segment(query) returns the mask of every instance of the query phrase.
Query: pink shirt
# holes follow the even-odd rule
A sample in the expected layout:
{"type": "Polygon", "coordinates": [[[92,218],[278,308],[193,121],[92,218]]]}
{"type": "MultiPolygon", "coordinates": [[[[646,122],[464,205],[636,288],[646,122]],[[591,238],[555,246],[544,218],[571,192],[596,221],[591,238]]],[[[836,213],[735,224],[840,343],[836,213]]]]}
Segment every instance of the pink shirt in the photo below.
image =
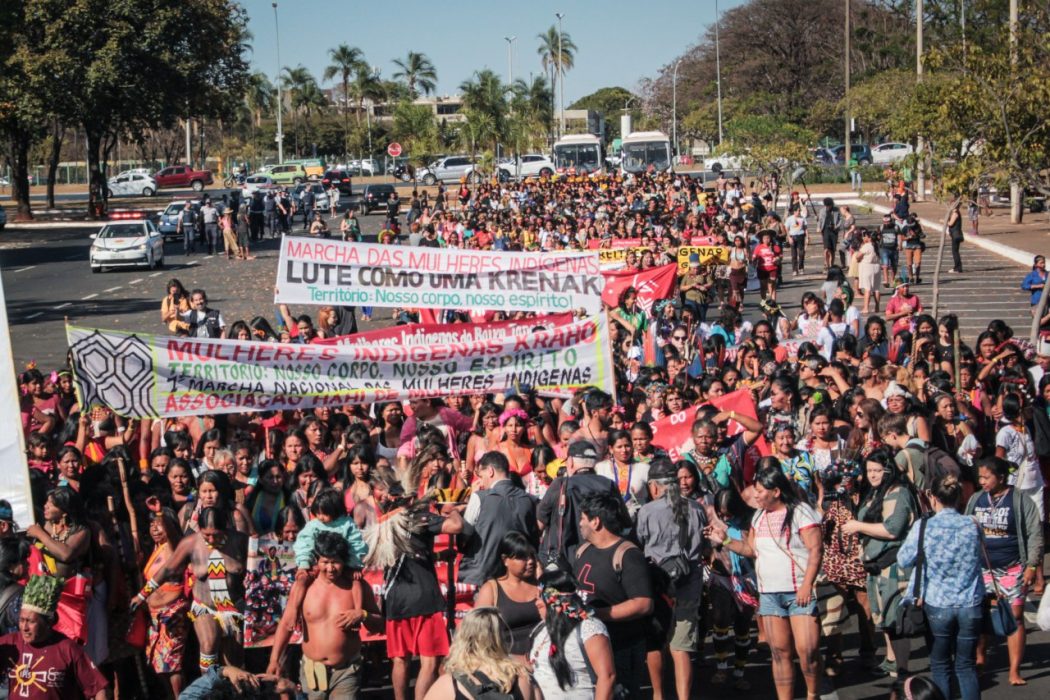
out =
{"type": "MultiPolygon", "coordinates": [[[[909,305],[913,316],[922,312],[922,303],[916,295],[912,295],[905,297],[896,294],[887,302],[886,311],[887,315],[898,313],[902,310],[905,305],[909,305]]],[[[892,333],[895,335],[904,330],[909,329],[912,316],[902,316],[894,321],[892,329],[892,333]]]]}

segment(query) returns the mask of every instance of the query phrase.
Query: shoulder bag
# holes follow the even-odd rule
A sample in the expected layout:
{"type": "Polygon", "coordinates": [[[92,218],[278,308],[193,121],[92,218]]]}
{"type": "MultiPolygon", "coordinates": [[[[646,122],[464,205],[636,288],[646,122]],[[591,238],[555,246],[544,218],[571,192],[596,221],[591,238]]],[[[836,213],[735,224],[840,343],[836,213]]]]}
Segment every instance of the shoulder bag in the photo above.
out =
{"type": "MultiPolygon", "coordinates": [[[[1003,596],[995,577],[985,545],[982,527],[977,523],[979,541],[984,563],[991,579],[993,592],[985,597],[982,613],[982,625],[985,633],[1004,638],[1011,636],[1017,629],[1017,623],[1010,604],[1003,596]]],[[[1018,512],[1014,517],[1022,517],[1018,512]]]]}
{"type": "Polygon", "coordinates": [[[914,569],[914,577],[911,589],[911,601],[903,601],[898,605],[896,615],[893,621],[893,631],[900,638],[911,638],[924,635],[927,627],[927,623],[922,596],[923,583],[926,573],[926,565],[924,547],[924,537],[928,518],[923,517],[920,522],[920,527],[918,541],[918,552],[914,569]]]}

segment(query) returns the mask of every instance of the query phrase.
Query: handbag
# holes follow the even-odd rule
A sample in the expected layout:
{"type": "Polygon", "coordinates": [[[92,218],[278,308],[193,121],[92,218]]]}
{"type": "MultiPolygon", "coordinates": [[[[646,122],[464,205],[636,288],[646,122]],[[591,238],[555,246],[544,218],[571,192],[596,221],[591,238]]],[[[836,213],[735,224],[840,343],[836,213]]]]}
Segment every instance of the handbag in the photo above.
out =
{"type": "Polygon", "coordinates": [[[924,541],[925,531],[928,518],[921,518],[918,542],[918,551],[914,569],[914,576],[911,589],[911,600],[901,602],[898,606],[893,622],[893,631],[899,638],[911,638],[924,635],[927,628],[926,614],[923,606],[922,591],[923,582],[926,572],[926,565],[924,547],[924,541]]]}
{"type": "Polygon", "coordinates": [[[983,632],[1002,638],[1010,637],[1017,629],[1017,623],[1010,604],[1003,596],[995,577],[985,545],[983,534],[980,525],[977,525],[982,556],[992,582],[994,594],[985,597],[982,613],[983,632]]]}

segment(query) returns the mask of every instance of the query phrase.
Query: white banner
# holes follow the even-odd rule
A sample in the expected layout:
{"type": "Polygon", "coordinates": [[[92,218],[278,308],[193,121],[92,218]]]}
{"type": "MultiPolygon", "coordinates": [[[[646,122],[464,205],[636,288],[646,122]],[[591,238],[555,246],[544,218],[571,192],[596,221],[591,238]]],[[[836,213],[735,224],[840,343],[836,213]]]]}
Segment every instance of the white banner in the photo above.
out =
{"type": "Polygon", "coordinates": [[[573,311],[582,308],[590,315],[601,311],[601,294],[604,284],[596,251],[557,253],[526,253],[397,246],[287,236],[282,240],[275,296],[276,303],[393,308],[437,308],[521,311],[546,313],[573,311]]]}
{"type": "Polygon", "coordinates": [[[284,344],[248,341],[164,337],[66,326],[82,406],[102,402],[124,417],[175,416],[292,409],[510,391],[573,389],[591,385],[612,393],[614,381],[604,313],[594,318],[527,334],[425,346],[284,344]]]}
{"type": "Polygon", "coordinates": [[[20,398],[13,358],[3,285],[0,281],[0,424],[8,427],[0,431],[0,463],[3,467],[3,477],[0,481],[0,497],[10,502],[16,524],[23,530],[34,522],[30,484],[21,417],[20,398]]]}

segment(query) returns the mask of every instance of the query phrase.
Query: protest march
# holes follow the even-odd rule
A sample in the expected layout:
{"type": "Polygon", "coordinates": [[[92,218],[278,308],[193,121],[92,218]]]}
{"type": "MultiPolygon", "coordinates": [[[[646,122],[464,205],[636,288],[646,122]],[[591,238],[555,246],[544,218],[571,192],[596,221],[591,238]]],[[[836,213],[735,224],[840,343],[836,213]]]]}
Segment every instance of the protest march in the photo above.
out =
{"type": "Polygon", "coordinates": [[[660,698],[752,693],[829,698],[862,676],[903,698],[938,692],[947,676],[971,699],[979,672],[1024,686],[1026,606],[1042,605],[1046,480],[1050,475],[1050,342],[995,321],[975,337],[961,337],[958,316],[928,314],[930,284],[878,248],[903,245],[914,224],[905,193],[880,226],[866,227],[846,208],[791,196],[769,179],[745,183],[724,174],[708,183],[667,171],[460,183],[458,198],[413,192],[420,206],[387,216],[377,242],[264,228],[277,242],[273,305],[244,320],[227,319],[202,290],[172,278],[163,289],[160,324],[136,329],[70,318],[64,366],[22,368],[0,408],[22,430],[0,442],[9,469],[0,514],[0,655],[24,649],[10,677],[10,698],[131,697],[660,698]],[[819,276],[787,275],[790,247],[830,249],[819,276]],[[786,219],[815,221],[818,207],[823,236],[789,236],[786,219]],[[777,289],[805,286],[800,309],[778,304],[777,289]]]}

